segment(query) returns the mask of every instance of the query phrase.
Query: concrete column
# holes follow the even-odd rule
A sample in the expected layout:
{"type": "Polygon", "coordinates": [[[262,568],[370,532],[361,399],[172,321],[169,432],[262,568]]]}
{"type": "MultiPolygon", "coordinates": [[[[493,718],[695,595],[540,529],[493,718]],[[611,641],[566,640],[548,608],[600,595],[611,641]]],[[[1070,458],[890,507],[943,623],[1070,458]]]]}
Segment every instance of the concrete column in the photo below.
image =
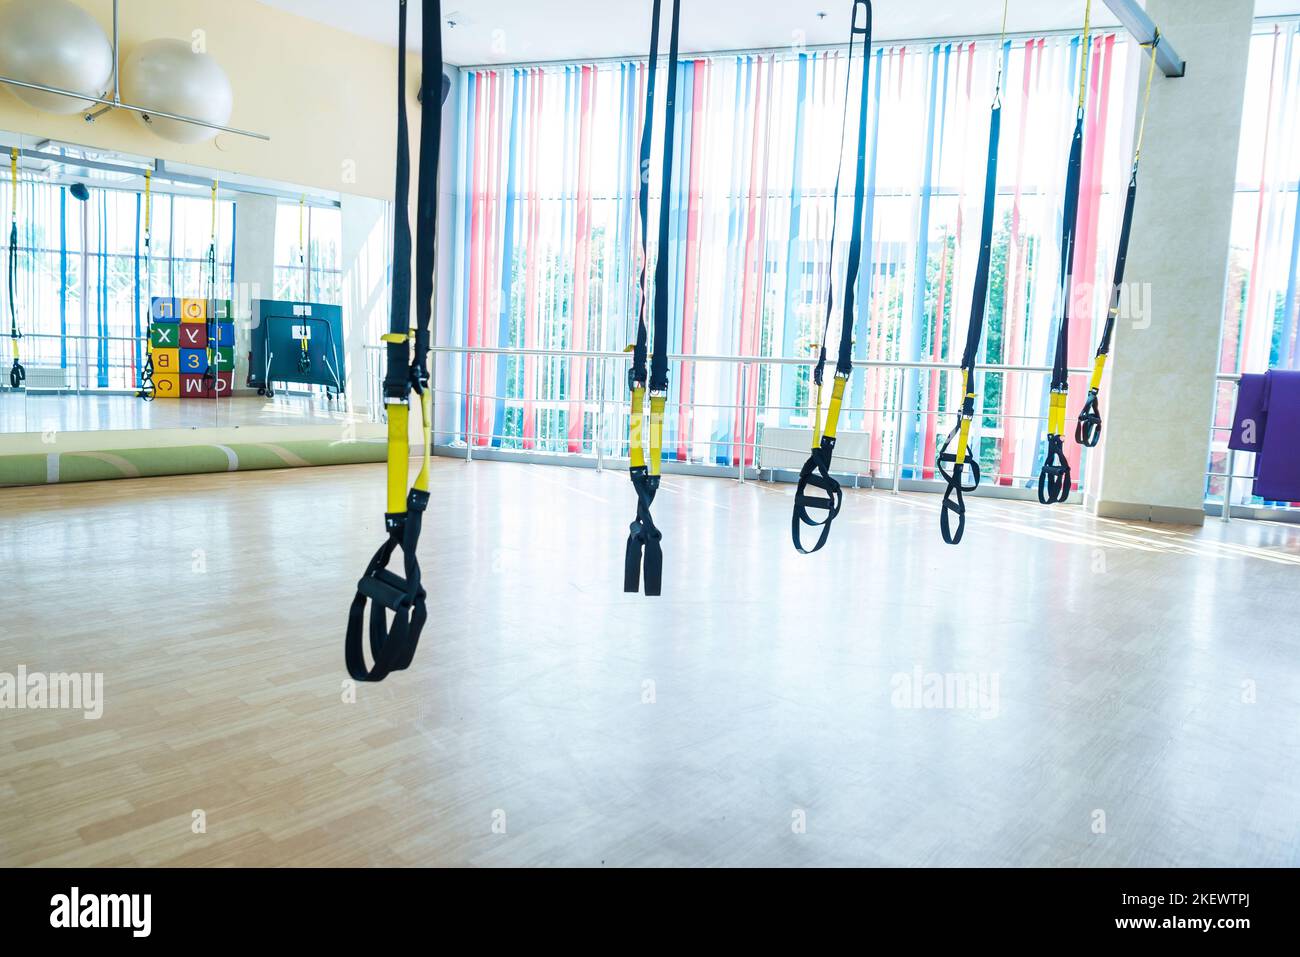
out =
{"type": "MultiPolygon", "coordinates": [[[[1146,11],[1188,62],[1186,77],[1169,80],[1157,72],[1146,129],[1126,279],[1131,306],[1117,324],[1108,381],[1103,388],[1104,456],[1095,507],[1100,516],[1198,525],[1204,523],[1203,499],[1225,287],[1238,148],[1254,0],[1147,0],[1146,11]]],[[[1134,87],[1145,81],[1144,70],[1133,71],[1134,87]]]]}
{"type": "Polygon", "coordinates": [[[234,392],[246,391],[251,330],[250,304],[253,299],[274,298],[274,250],[277,204],[275,197],[249,193],[241,193],[236,196],[236,226],[234,272],[235,287],[232,303],[236,324],[234,392]]]}

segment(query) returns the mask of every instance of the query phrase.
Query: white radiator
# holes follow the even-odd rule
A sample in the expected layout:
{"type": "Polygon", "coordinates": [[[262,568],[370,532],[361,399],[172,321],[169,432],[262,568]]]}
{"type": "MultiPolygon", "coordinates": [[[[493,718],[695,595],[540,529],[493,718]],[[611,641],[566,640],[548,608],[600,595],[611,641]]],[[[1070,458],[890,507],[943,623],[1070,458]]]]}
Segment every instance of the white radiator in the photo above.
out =
{"type": "Polygon", "coordinates": [[[29,390],[65,390],[69,388],[67,370],[59,367],[27,366],[25,386],[29,390]]]}
{"type": "MultiPolygon", "coordinates": [[[[811,428],[786,428],[766,427],[764,431],[759,463],[762,468],[797,471],[802,468],[810,453],[811,439],[811,428]]],[[[832,472],[867,474],[871,470],[870,459],[870,432],[840,430],[837,435],[832,472]]]]}

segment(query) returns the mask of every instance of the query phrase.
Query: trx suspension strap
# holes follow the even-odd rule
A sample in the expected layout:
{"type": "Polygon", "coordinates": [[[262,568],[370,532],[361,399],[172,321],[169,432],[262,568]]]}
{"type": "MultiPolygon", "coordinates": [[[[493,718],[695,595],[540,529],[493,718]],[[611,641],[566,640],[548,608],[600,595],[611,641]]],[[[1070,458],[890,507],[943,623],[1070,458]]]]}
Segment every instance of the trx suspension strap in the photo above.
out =
{"type": "Polygon", "coordinates": [[[10,332],[13,363],[10,372],[10,382],[13,390],[21,387],[26,378],[26,371],[20,361],[19,341],[22,337],[18,327],[16,303],[17,281],[18,233],[17,223],[19,150],[15,147],[10,150],[11,184],[11,228],[9,237],[8,290],[11,325],[10,332]]]}
{"type": "Polygon", "coordinates": [[[832,233],[828,261],[828,297],[819,357],[813,371],[814,390],[812,452],[801,471],[796,490],[791,526],[793,544],[800,553],[809,554],[820,550],[827,541],[831,525],[842,504],[842,489],[830,473],[839,415],[844,394],[852,369],[851,359],[855,294],[861,256],[868,122],[869,79],[873,12],[870,0],[854,0],[846,77],[846,90],[840,152],[837,156],[837,168],[842,157],[844,135],[847,127],[849,83],[855,38],[861,35],[863,46],[858,145],[856,155],[853,211],[838,352],[830,401],[823,425],[821,404],[824,370],[827,358],[826,344],[833,307],[833,256],[839,189],[838,170],[833,195],[832,233]],[[801,525],[820,527],[818,538],[812,546],[806,548],[801,540],[801,525]],[[807,490],[810,485],[824,494],[809,494],[807,490]],[[858,16],[860,10],[864,13],[863,24],[859,27],[858,16]]]}
{"type": "Polygon", "coordinates": [[[148,401],[156,398],[156,385],[153,377],[155,371],[152,356],[152,329],[153,307],[149,293],[151,289],[151,209],[152,205],[151,186],[152,169],[145,169],[144,211],[145,281],[146,319],[145,340],[146,348],[144,364],[141,373],[140,387],[136,396],[148,401]]]}
{"type": "MultiPolygon", "coordinates": [[[[305,255],[304,236],[304,226],[305,196],[300,198],[299,219],[299,256],[304,278],[304,292],[303,301],[307,301],[309,297],[309,282],[305,255]]],[[[303,335],[300,339],[300,350],[298,358],[298,370],[302,375],[310,374],[311,364],[308,339],[306,335],[307,327],[305,321],[302,327],[303,335]]]]}
{"type": "Polygon", "coordinates": [[[1098,402],[1098,395],[1106,362],[1109,354],[1114,327],[1119,313],[1120,295],[1129,244],[1137,187],[1137,179],[1142,143],[1156,60],[1156,51],[1161,38],[1157,30],[1150,45],[1150,60],[1141,116],[1122,221],[1121,231],[1114,269],[1110,301],[1103,331],[1096,353],[1087,398],[1078,418],[1075,435],[1077,443],[1092,449],[1099,443],[1102,429],[1102,418],[1098,402]]]}
{"type": "Polygon", "coordinates": [[[980,480],[979,460],[968,446],[976,396],[976,360],[984,328],[990,275],[992,234],[996,202],[998,153],[1000,136],[1001,90],[1007,5],[1004,1],[1003,31],[998,48],[999,64],[991,113],[981,229],[981,241],[966,341],[961,364],[962,393],[958,424],[948,435],[937,458],[937,468],[948,484],[944,495],[940,516],[941,533],[947,544],[958,544],[964,535],[965,511],[963,493],[977,488],[980,480]],[[970,485],[963,482],[963,472],[968,464],[971,472],[970,485]],[[952,517],[956,516],[956,528],[952,527],[952,517]],[[955,440],[956,448],[949,451],[955,440]]]}
{"type": "Polygon", "coordinates": [[[407,1],[401,0],[399,11],[397,137],[392,288],[390,331],[382,337],[388,351],[383,389],[388,431],[386,528],[388,536],[365,569],[349,612],[345,646],[346,667],[353,680],[377,681],[411,664],[427,616],[426,599],[416,552],[428,499],[431,433],[431,397],[428,367],[437,221],[437,174],[439,165],[442,100],[438,94],[443,73],[440,0],[422,0],[422,87],[431,94],[420,98],[423,108],[420,137],[415,259],[416,329],[410,330],[411,264],[411,230],[408,211],[410,167],[405,68],[407,1]],[[408,492],[410,392],[415,391],[422,419],[422,467],[408,492]],[[372,664],[367,666],[363,638],[367,601],[372,602],[367,641],[372,664]],[[403,563],[402,576],[385,568],[394,552],[400,550],[403,563]]]}
{"type": "Polygon", "coordinates": [[[205,305],[205,321],[207,336],[206,354],[207,362],[203,377],[205,386],[211,385],[215,391],[217,379],[214,367],[214,360],[218,354],[214,344],[217,334],[215,315],[216,288],[217,200],[219,182],[214,178],[211,187],[211,204],[210,242],[207,254],[208,276],[208,293],[205,305]]]}
{"type": "Polygon", "coordinates": [[[1051,381],[1046,453],[1038,482],[1038,499],[1043,504],[1063,503],[1069,498],[1072,482],[1071,469],[1063,447],[1068,399],[1068,345],[1075,248],[1082,163],[1082,150],[1087,88],[1086,84],[1090,51],[1089,37],[1091,0],[1087,2],[1081,49],[1080,78],[1075,128],[1070,149],[1063,208],[1060,277],[1058,292],[1061,310],[1051,381]]]}
{"type": "Polygon", "coordinates": [[[662,534],[653,522],[650,510],[660,482],[663,420],[667,394],[669,227],[670,221],[680,0],[673,0],[670,32],[658,250],[654,280],[653,325],[654,350],[647,377],[648,342],[646,281],[648,198],[648,175],[652,136],[661,0],[654,0],[644,125],[641,138],[639,208],[641,220],[641,309],[629,378],[631,396],[629,434],[631,481],[637,496],[636,519],[631,523],[625,551],[624,592],[639,592],[643,576],[646,596],[661,595],[663,557],[661,543],[662,534]],[[649,462],[643,444],[648,416],[649,462]],[[649,396],[649,414],[645,411],[647,392],[649,396]]]}

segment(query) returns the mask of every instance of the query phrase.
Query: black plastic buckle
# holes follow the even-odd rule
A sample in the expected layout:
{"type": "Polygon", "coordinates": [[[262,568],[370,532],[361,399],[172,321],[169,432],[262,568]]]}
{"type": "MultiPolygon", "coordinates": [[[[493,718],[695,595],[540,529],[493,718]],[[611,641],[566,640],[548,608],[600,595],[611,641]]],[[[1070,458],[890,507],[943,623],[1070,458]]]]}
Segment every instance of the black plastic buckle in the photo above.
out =
{"type": "Polygon", "coordinates": [[[625,554],[624,592],[636,593],[641,590],[641,579],[644,571],[644,594],[653,597],[661,595],[663,558],[661,542],[662,534],[654,524],[650,510],[659,486],[659,476],[651,476],[645,466],[630,468],[630,477],[638,498],[636,517],[630,525],[625,554]]]}
{"type": "Polygon", "coordinates": [[[11,388],[16,389],[22,387],[22,383],[26,381],[26,372],[19,360],[15,358],[10,373],[10,378],[11,388]]]}
{"type": "Polygon", "coordinates": [[[1064,453],[1063,440],[1061,436],[1049,434],[1047,438],[1047,453],[1040,473],[1038,485],[1038,498],[1041,504],[1057,504],[1066,502],[1071,490],[1072,480],[1070,464],[1064,453]]]}
{"type": "Polygon", "coordinates": [[[1098,394],[1096,390],[1090,390],[1087,398],[1079,414],[1076,426],[1075,437],[1077,442],[1084,447],[1093,448],[1097,446],[1100,440],[1102,428],[1102,421],[1098,400],[1098,394]]]}
{"type": "Polygon", "coordinates": [[[345,644],[345,659],[350,676],[357,681],[382,681],[390,672],[407,669],[413,659],[422,629],[427,619],[426,592],[421,583],[421,575],[416,553],[423,517],[429,498],[429,492],[413,489],[408,493],[407,512],[384,515],[389,537],[372,558],[360,580],[349,613],[345,644]],[[367,667],[362,640],[366,604],[370,603],[369,642],[372,665],[367,667]],[[402,553],[404,577],[387,569],[388,560],[397,549],[402,553]]]}
{"type": "Polygon", "coordinates": [[[821,549],[827,541],[832,523],[839,513],[843,502],[843,493],[839,482],[829,474],[835,443],[834,437],[823,436],[819,447],[813,451],[801,470],[796,490],[791,526],[793,545],[802,554],[811,554],[821,549]],[[804,548],[801,537],[801,525],[820,528],[821,532],[815,544],[810,548],[804,548]],[[808,494],[806,490],[810,486],[822,491],[824,495],[808,494]],[[814,517],[815,513],[825,515],[821,518],[814,517]]]}

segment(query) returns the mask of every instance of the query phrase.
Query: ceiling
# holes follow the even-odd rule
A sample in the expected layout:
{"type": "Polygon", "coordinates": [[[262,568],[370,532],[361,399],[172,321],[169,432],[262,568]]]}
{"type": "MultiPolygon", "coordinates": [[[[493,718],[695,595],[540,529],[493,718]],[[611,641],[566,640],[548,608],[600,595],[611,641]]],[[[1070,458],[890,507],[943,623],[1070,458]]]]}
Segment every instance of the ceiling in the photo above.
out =
{"type": "MultiPolygon", "coordinates": [[[[458,65],[547,61],[643,55],[648,45],[651,0],[444,0],[444,59],[458,65]]],[[[692,53],[787,46],[801,39],[808,45],[842,43],[848,34],[851,3],[841,0],[685,0],[682,12],[682,51],[692,53]]],[[[875,0],[875,40],[997,34],[1001,24],[1002,6],[994,0],[875,0]]],[[[378,41],[395,45],[397,33],[397,0],[260,0],[268,5],[378,41]]],[[[1014,33],[1075,28],[1083,19],[1085,0],[1022,0],[1010,4],[1007,29],[1014,33]]],[[[1300,0],[1257,0],[1257,16],[1300,13],[1300,0]]],[[[420,3],[410,0],[412,49],[418,47],[420,3]]],[[[1098,27],[1117,23],[1103,2],[1095,2],[1093,14],[1098,27]]],[[[669,0],[664,0],[666,26],[669,0]]]]}

